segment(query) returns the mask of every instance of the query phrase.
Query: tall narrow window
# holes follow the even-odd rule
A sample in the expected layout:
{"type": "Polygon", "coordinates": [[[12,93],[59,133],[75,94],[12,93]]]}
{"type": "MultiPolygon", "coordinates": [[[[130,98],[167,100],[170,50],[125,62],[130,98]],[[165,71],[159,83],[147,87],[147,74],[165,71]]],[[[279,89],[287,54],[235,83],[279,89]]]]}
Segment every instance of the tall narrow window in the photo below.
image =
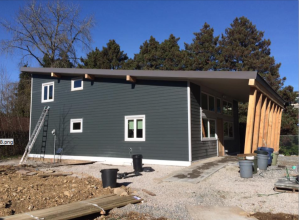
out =
{"type": "Polygon", "coordinates": [[[224,115],[232,116],[233,112],[233,110],[232,103],[225,101],[223,101],[223,111],[224,115]]]}
{"type": "Polygon", "coordinates": [[[203,118],[202,121],[202,138],[207,139],[211,139],[209,138],[215,139],[216,137],[216,129],[215,120],[211,119],[209,119],[203,118]]]}
{"type": "Polygon", "coordinates": [[[42,103],[46,102],[50,102],[54,101],[54,82],[51,82],[47,83],[43,83],[42,86],[42,103]]]}
{"type": "Polygon", "coordinates": [[[209,96],[209,110],[211,111],[215,111],[215,100],[213,96],[209,96]]]}
{"type": "Polygon", "coordinates": [[[75,78],[71,80],[71,91],[83,90],[83,82],[82,78],[75,78]]]}
{"type": "Polygon", "coordinates": [[[125,141],[145,141],[145,115],[138,115],[136,116],[125,116],[125,141]]]}
{"type": "Polygon", "coordinates": [[[82,133],[83,129],[83,119],[71,119],[70,122],[70,133],[82,133]]]}
{"type": "Polygon", "coordinates": [[[234,137],[233,124],[232,122],[224,122],[223,126],[224,132],[224,137],[227,138],[232,138],[234,137]]]}

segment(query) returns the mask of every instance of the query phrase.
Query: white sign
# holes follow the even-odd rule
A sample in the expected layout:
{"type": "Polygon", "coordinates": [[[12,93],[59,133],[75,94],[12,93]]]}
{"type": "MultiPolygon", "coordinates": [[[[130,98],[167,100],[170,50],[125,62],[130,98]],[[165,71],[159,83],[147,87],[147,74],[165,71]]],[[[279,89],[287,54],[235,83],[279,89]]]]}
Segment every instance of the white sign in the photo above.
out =
{"type": "Polygon", "coordinates": [[[0,139],[0,145],[14,145],[14,139],[0,139]]]}

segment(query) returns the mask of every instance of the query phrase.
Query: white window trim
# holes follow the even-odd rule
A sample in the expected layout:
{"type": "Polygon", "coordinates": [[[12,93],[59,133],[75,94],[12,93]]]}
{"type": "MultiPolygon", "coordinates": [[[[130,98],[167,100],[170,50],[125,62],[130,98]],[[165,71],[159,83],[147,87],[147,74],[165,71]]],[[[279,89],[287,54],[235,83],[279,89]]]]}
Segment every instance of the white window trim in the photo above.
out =
{"type": "Polygon", "coordinates": [[[234,138],[234,123],[230,121],[224,121],[223,124],[223,130],[224,128],[224,124],[227,123],[228,123],[228,129],[227,127],[228,131],[228,136],[225,136],[224,134],[224,139],[229,140],[235,139],[234,138]],[[232,125],[233,133],[233,137],[229,137],[229,123],[233,124],[232,125]]]}
{"type": "Polygon", "coordinates": [[[83,78],[82,77],[78,77],[76,78],[72,78],[71,83],[71,91],[74,91],[83,90],[83,86],[84,82],[83,84],[83,78]],[[74,82],[78,80],[81,80],[82,81],[81,86],[82,87],[74,88],[74,82]]]}
{"type": "Polygon", "coordinates": [[[145,141],[145,136],[146,124],[145,115],[134,115],[130,116],[125,116],[125,128],[124,126],[125,130],[125,141],[145,141]],[[141,138],[137,138],[136,135],[136,120],[139,120],[137,119],[142,119],[143,121],[143,137],[141,138]],[[134,120],[134,138],[128,138],[128,120],[134,120]]]}
{"type": "Polygon", "coordinates": [[[207,109],[203,109],[202,106],[202,95],[200,96],[201,98],[201,107],[204,111],[215,112],[216,112],[216,97],[210,94],[205,92],[201,92],[201,94],[206,94],[207,96],[207,106],[208,108],[207,109]],[[209,96],[213,97],[214,101],[214,111],[210,110],[209,109],[209,96]]]}
{"type": "Polygon", "coordinates": [[[50,82],[46,83],[43,83],[42,86],[42,91],[41,102],[44,103],[49,102],[53,102],[54,100],[54,93],[55,89],[54,82],[50,82]],[[53,96],[52,94],[53,99],[51,100],[49,100],[49,87],[51,84],[53,87],[53,96]],[[44,87],[46,86],[48,87],[47,89],[47,93],[48,95],[47,100],[44,100],[44,87]]]}
{"type": "Polygon", "coordinates": [[[217,136],[217,132],[216,134],[217,129],[216,124],[216,119],[210,118],[202,118],[201,121],[201,133],[202,141],[212,141],[210,140],[214,141],[218,139],[217,136]],[[208,120],[208,127],[209,137],[203,137],[202,128],[202,123],[203,119],[204,119],[208,120]],[[209,120],[213,120],[215,123],[215,137],[210,137],[210,122],[209,120]]]}
{"type": "Polygon", "coordinates": [[[70,122],[70,133],[82,133],[83,131],[83,119],[82,118],[80,119],[71,119],[70,122]],[[79,122],[81,123],[81,129],[79,130],[73,130],[73,123],[76,123],[79,122]]]}

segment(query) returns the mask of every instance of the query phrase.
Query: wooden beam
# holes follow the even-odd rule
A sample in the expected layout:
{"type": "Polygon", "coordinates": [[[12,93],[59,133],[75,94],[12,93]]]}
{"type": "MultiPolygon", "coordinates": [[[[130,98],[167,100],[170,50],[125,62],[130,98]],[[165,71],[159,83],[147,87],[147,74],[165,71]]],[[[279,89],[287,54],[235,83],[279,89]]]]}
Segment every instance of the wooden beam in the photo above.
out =
{"type": "Polygon", "coordinates": [[[276,139],[274,151],[279,151],[280,149],[279,150],[280,139],[281,125],[282,115],[283,109],[280,109],[278,117],[278,125],[276,135],[276,139]]]}
{"type": "Polygon", "coordinates": [[[253,138],[252,149],[252,153],[256,150],[257,150],[258,145],[259,133],[260,123],[261,109],[263,97],[263,94],[261,93],[260,92],[257,96],[257,100],[255,112],[254,125],[253,138]]]}
{"type": "Polygon", "coordinates": [[[274,142],[275,144],[275,138],[276,138],[275,136],[278,118],[278,112],[279,108],[276,104],[273,117],[272,133],[272,134],[270,146],[271,148],[275,149],[274,142]]]}
{"type": "Polygon", "coordinates": [[[61,75],[53,72],[51,72],[51,77],[60,78],[61,78],[61,75]]]}
{"type": "Polygon", "coordinates": [[[269,115],[268,130],[267,143],[267,147],[270,147],[271,148],[270,144],[271,145],[272,132],[273,118],[273,117],[275,106],[275,105],[273,102],[272,105],[269,115]]]}
{"type": "Polygon", "coordinates": [[[244,153],[251,153],[251,151],[253,136],[254,119],[255,113],[256,103],[257,89],[253,87],[250,87],[250,90],[248,108],[247,118],[246,131],[244,153]]]}
{"type": "Polygon", "coordinates": [[[265,97],[263,99],[263,104],[261,110],[260,119],[259,136],[258,143],[258,147],[264,146],[263,145],[264,129],[265,121],[266,109],[268,101],[268,99],[269,98],[265,97]]]}
{"type": "Polygon", "coordinates": [[[269,116],[271,108],[272,101],[268,99],[268,103],[265,115],[264,126],[264,132],[262,142],[263,142],[261,146],[267,147],[267,142],[268,132],[269,116]]]}
{"type": "Polygon", "coordinates": [[[224,142],[224,134],[223,125],[224,127],[223,122],[223,118],[217,118],[217,130],[218,142],[218,146],[219,150],[218,148],[219,154],[217,155],[221,156],[224,156],[225,155],[224,142]]]}
{"type": "Polygon", "coordinates": [[[89,74],[85,74],[85,79],[90,79],[88,80],[94,81],[95,77],[94,75],[89,74]]]}
{"type": "Polygon", "coordinates": [[[136,83],[136,78],[132,76],[128,75],[126,77],[126,81],[129,81],[133,83],[136,83]]]}

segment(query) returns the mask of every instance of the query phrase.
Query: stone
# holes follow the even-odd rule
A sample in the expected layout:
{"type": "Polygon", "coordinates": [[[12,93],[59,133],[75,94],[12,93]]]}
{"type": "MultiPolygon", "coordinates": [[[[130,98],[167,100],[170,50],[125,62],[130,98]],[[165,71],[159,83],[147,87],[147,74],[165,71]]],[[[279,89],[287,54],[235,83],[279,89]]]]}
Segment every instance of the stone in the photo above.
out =
{"type": "Polygon", "coordinates": [[[69,191],[65,191],[64,194],[65,195],[69,197],[71,196],[71,193],[69,191]]]}
{"type": "Polygon", "coordinates": [[[23,187],[18,187],[17,190],[19,193],[22,189],[23,191],[23,187]]]}
{"type": "Polygon", "coordinates": [[[32,176],[37,174],[37,172],[30,172],[26,174],[28,176],[32,176]]]}
{"type": "Polygon", "coordinates": [[[31,203],[28,208],[28,210],[32,210],[34,207],[31,203]]]}
{"type": "Polygon", "coordinates": [[[72,187],[76,188],[77,186],[78,188],[78,184],[72,184],[72,187]]]}
{"type": "Polygon", "coordinates": [[[124,189],[120,188],[115,188],[114,190],[114,194],[119,195],[120,195],[125,192],[126,192],[124,189]]]}
{"type": "Polygon", "coordinates": [[[6,203],[4,202],[0,202],[0,208],[5,208],[6,207],[6,203]]]}

